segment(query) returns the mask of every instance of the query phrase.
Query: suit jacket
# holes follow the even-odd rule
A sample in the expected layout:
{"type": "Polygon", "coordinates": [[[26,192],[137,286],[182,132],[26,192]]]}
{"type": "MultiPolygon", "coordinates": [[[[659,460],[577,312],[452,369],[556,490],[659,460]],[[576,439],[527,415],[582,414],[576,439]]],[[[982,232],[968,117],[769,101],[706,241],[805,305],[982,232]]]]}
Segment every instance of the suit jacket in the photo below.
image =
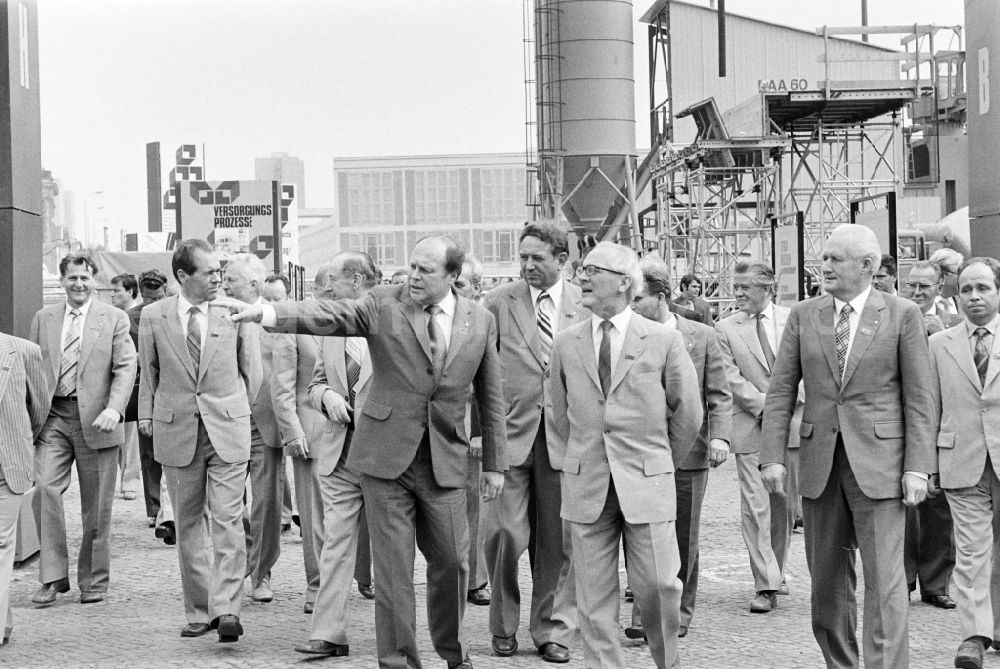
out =
{"type": "Polygon", "coordinates": [[[199,368],[196,373],[186,345],[186,334],[178,314],[178,296],[172,296],[147,306],[142,311],[140,327],[140,355],[143,372],[140,390],[139,420],[152,419],[154,456],[157,461],[167,466],[184,467],[192,462],[196,449],[198,420],[202,421],[214,449],[225,462],[234,463],[248,461],[250,446],[250,407],[248,398],[256,396],[262,381],[259,345],[259,327],[251,324],[233,324],[223,317],[223,311],[217,308],[209,308],[207,335],[200,356],[199,368]]]}
{"type": "Polygon", "coordinates": [[[760,464],[784,463],[792,414],[795,408],[800,378],[804,383],[806,398],[800,430],[800,493],[813,500],[821,494],[828,481],[838,434],[842,436],[847,458],[863,493],[873,499],[900,498],[903,471],[933,472],[936,468],[933,428],[934,394],[928,347],[922,315],[914,303],[872,290],[860,317],[852,347],[841,383],[834,337],[834,300],[829,294],[793,305],[781,341],[766,398],[760,464]]]}
{"type": "MultiPolygon", "coordinates": [[[[348,398],[348,388],[345,357],[346,347],[346,339],[339,337],[318,337],[319,346],[308,386],[308,393],[310,405],[314,410],[320,412],[320,429],[315,445],[310,442],[317,463],[318,471],[321,475],[328,475],[332,473],[340,460],[348,429],[348,425],[332,420],[326,415],[322,401],[324,393],[329,390],[342,397],[348,398]]],[[[372,370],[370,353],[363,359],[357,384],[354,411],[355,420],[363,408],[370,394],[372,370]]],[[[297,335],[301,337],[311,337],[311,335],[297,335]]]]}
{"type": "Polygon", "coordinates": [[[678,468],[685,470],[700,470],[709,468],[709,439],[720,439],[731,442],[733,411],[733,399],[726,373],[726,368],[719,344],[718,337],[714,329],[699,322],[682,318],[676,318],[677,329],[682,333],[685,347],[695,368],[703,407],[704,419],[700,430],[688,455],[678,468]]]}
{"type": "MultiPolygon", "coordinates": [[[[126,408],[124,421],[128,422],[135,421],[138,419],[138,399],[140,383],[141,369],[137,365],[137,372],[130,397],[126,408]]],[[[140,303],[126,310],[130,323],[129,335],[137,352],[138,350],[138,342],[139,326],[142,310],[145,305],[144,303],[140,303]]]]}
{"type": "Polygon", "coordinates": [[[490,311],[459,295],[443,372],[438,379],[434,374],[425,311],[410,298],[407,285],[377,287],[359,300],[309,300],[297,303],[287,302],[273,304],[277,319],[275,331],[342,336],[364,336],[367,340],[373,368],[372,390],[359,415],[355,414],[356,430],[347,464],[353,471],[384,479],[398,478],[412,463],[425,431],[429,437],[435,481],[442,487],[464,488],[468,469],[469,440],[464,425],[468,385],[474,383],[483,434],[483,471],[503,471],[507,470],[506,442],[499,358],[496,347],[496,322],[490,311]]]}
{"type": "Polygon", "coordinates": [[[27,340],[0,333],[0,467],[3,477],[11,491],[18,494],[26,492],[31,486],[34,478],[33,473],[34,439],[42,428],[50,409],[51,395],[47,387],[46,372],[39,346],[27,340]]]}
{"type": "Polygon", "coordinates": [[[945,488],[960,488],[972,486],[980,481],[988,454],[995,472],[1000,476],[1000,382],[1000,361],[992,355],[987,370],[985,384],[981,384],[975,365],[968,331],[963,324],[932,335],[930,342],[934,373],[939,391],[936,395],[938,403],[934,416],[937,426],[936,443],[941,486],[945,488]]]}
{"type": "MultiPolygon", "coordinates": [[[[549,407],[547,369],[544,365],[535,312],[528,285],[523,279],[491,290],[484,298],[484,305],[496,318],[498,335],[496,343],[502,368],[508,447],[508,461],[513,466],[524,464],[530,452],[543,415],[543,409],[549,407]]],[[[558,331],[590,317],[590,311],[581,305],[581,289],[562,278],[563,286],[562,299],[554,330],[558,331]]],[[[559,456],[549,447],[549,458],[553,468],[560,468],[559,456]]]]}
{"type": "Polygon", "coordinates": [[[294,404],[286,401],[279,404],[275,403],[270,382],[275,372],[273,357],[277,334],[269,333],[259,326],[254,326],[259,338],[260,364],[264,382],[262,382],[258,391],[251,401],[252,425],[256,427],[266,445],[273,448],[282,448],[283,444],[279,424],[291,425],[297,419],[294,404]],[[276,415],[280,412],[282,414],[280,418],[276,415]]]}
{"type": "MultiPolygon", "coordinates": [[[[727,363],[727,375],[733,395],[733,433],[737,436],[732,445],[733,453],[744,454],[759,452],[761,445],[761,421],[771,374],[757,334],[756,320],[745,312],[737,311],[730,317],[722,320],[716,325],[720,346],[727,363]]],[[[801,422],[804,397],[800,392],[791,420],[787,448],[799,448],[799,427],[801,422]]],[[[773,304],[773,313],[779,339],[784,329],[790,311],[788,307],[773,304]]]]}
{"type": "Polygon", "coordinates": [[[308,389],[311,382],[319,348],[317,338],[310,335],[285,335],[274,334],[272,339],[273,369],[268,381],[279,432],[278,440],[282,445],[299,438],[305,438],[310,448],[309,458],[315,458],[312,446],[324,428],[325,416],[310,403],[308,389]]]}
{"type": "MultiPolygon", "coordinates": [[[[137,364],[136,350],[129,336],[129,316],[115,307],[91,297],[91,302],[82,330],[82,338],[77,373],[76,391],[84,441],[93,450],[123,445],[125,438],[121,421],[111,432],[101,432],[92,424],[105,408],[112,408],[124,417],[136,374],[137,364]]],[[[31,324],[30,339],[40,346],[46,365],[46,379],[51,398],[56,394],[62,357],[62,332],[66,303],[61,301],[36,313],[31,324]]]]}
{"type": "Polygon", "coordinates": [[[703,410],[695,370],[679,332],[634,314],[625,333],[620,357],[612,375],[607,399],[603,394],[599,380],[590,318],[556,335],[550,367],[553,431],[548,435],[550,448],[557,450],[562,467],[562,518],[575,522],[594,523],[604,507],[612,479],[625,521],[635,524],[676,520],[676,492],[673,471],[685,460],[703,421],[703,410]]]}

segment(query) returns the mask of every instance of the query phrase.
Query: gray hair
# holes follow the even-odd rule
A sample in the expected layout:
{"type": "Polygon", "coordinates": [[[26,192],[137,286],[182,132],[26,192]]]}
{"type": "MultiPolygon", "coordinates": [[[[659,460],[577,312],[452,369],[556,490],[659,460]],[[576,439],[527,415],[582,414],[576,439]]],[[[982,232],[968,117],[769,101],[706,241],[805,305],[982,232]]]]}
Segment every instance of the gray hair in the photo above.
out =
{"type": "Polygon", "coordinates": [[[940,248],[930,256],[929,261],[936,264],[943,270],[942,274],[945,272],[957,274],[964,260],[962,254],[950,248],[940,248]]]}
{"type": "Polygon", "coordinates": [[[611,252],[614,266],[609,268],[621,272],[630,279],[630,285],[625,294],[630,301],[634,296],[642,290],[643,282],[643,272],[641,268],[639,258],[635,251],[626,246],[609,242],[599,242],[590,252],[600,249],[605,249],[611,252]]]}
{"type": "Polygon", "coordinates": [[[882,253],[876,236],[873,230],[863,225],[851,224],[841,224],[832,231],[828,240],[835,237],[842,238],[849,248],[852,256],[857,259],[870,258],[871,262],[873,275],[880,265],[882,253]]]}
{"type": "Polygon", "coordinates": [[[237,272],[251,281],[255,280],[260,288],[262,288],[269,273],[267,268],[259,257],[253,254],[247,253],[240,253],[230,257],[226,265],[225,271],[230,272],[235,268],[237,272]]]}
{"type": "Polygon", "coordinates": [[[462,273],[465,273],[466,269],[468,269],[468,273],[472,280],[476,282],[481,282],[483,277],[484,268],[482,263],[474,256],[467,254],[463,263],[463,268],[462,273]]]}

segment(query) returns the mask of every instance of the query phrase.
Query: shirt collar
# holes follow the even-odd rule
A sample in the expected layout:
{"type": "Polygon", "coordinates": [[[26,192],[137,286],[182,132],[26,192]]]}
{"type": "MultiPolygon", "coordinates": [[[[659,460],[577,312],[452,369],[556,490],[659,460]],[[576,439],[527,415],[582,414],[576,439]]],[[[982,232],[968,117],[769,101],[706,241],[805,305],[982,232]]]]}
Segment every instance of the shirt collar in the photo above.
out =
{"type": "MultiPolygon", "coordinates": [[[[556,283],[546,289],[544,289],[552,300],[557,309],[561,303],[561,298],[563,291],[563,280],[561,276],[556,283]]],[[[532,302],[533,305],[537,304],[538,298],[542,291],[543,290],[529,285],[529,290],[532,302]]]]}
{"type": "Polygon", "coordinates": [[[769,300],[767,304],[764,309],[760,312],[764,317],[765,319],[773,321],[774,319],[774,307],[773,302],[769,300]]]}
{"type": "Polygon", "coordinates": [[[457,307],[457,300],[453,291],[449,290],[443,299],[437,304],[441,309],[442,313],[451,318],[453,318],[457,307]]]}
{"type": "Polygon", "coordinates": [[[678,317],[671,311],[667,310],[667,314],[666,319],[662,321],[663,325],[670,329],[678,329],[678,317]]]}
{"type": "MultiPolygon", "coordinates": [[[[861,314],[872,290],[872,286],[868,286],[866,289],[849,301],[850,304],[854,312],[861,314]]],[[[838,298],[834,297],[835,315],[839,317],[841,310],[846,303],[838,298]]]]}
{"type": "Polygon", "coordinates": [[[77,307],[73,306],[67,301],[65,304],[65,308],[64,315],[68,317],[73,309],[77,309],[81,314],[85,318],[86,318],[93,300],[93,297],[91,297],[81,306],[77,307]]]}
{"type": "Polygon", "coordinates": [[[1000,325],[1000,314],[997,314],[990,322],[984,326],[979,326],[966,319],[965,324],[967,328],[967,333],[970,338],[975,336],[975,330],[979,327],[985,327],[988,331],[990,335],[995,335],[1000,325]]]}
{"type": "MultiPolygon", "coordinates": [[[[608,319],[619,332],[624,333],[626,332],[632,317],[632,308],[626,307],[623,311],[608,319]]],[[[606,320],[596,315],[592,315],[592,333],[596,335],[600,328],[601,323],[606,320]]]]}
{"type": "Polygon", "coordinates": [[[207,306],[204,302],[198,305],[192,304],[180,291],[178,294],[178,312],[182,315],[187,315],[191,307],[196,306],[202,313],[207,313],[207,306]]]}

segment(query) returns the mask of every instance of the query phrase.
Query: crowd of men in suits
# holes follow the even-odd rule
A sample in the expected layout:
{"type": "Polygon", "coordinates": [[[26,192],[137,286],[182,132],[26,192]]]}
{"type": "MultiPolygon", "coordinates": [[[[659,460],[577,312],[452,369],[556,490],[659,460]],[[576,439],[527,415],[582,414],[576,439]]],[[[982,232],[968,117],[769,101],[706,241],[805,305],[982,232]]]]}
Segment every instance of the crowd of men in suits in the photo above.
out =
{"type": "Polygon", "coordinates": [[[911,300],[895,296],[895,265],[866,227],[836,227],[822,252],[823,295],[788,307],[775,304],[775,274],[765,263],[739,263],[732,283],[736,310],[715,322],[694,276],[683,277],[683,298],[675,299],[665,262],[608,242],[595,245],[570,271],[567,232],[552,222],[526,224],[519,238],[521,279],[481,294],[481,267],[448,237],[426,237],[411,250],[409,271],[387,285],[368,254],[345,249],[318,270],[314,300],[289,301],[287,283],[250,254],[221,259],[204,240],[178,241],[172,260],[175,295],[160,271],[115,277],[114,307],[95,298],[96,266],[86,254],[66,256],[59,269],[67,301],[41,310],[32,321],[30,342],[0,334],[0,598],[6,644],[13,625],[7,602],[19,500],[34,482],[41,555],[35,604],[50,605],[71,587],[62,497],[76,463],[84,530],[76,571],[81,603],[101,602],[110,585],[110,512],[121,470],[141,464],[146,511],[157,537],[177,546],[185,617],[182,638],[217,632],[220,642],[236,642],[244,632],[239,613],[246,578],[254,601],[271,601],[271,574],[279,553],[286,457],[291,457],[306,576],[304,611],[312,614],[307,640],[294,649],[313,655],[348,656],[352,581],[375,603],[376,645],[381,667],[420,667],[412,574],[416,548],[426,559],[428,623],[433,649],[452,667],[472,667],[463,619],[466,603],[488,605],[492,651],[503,658],[519,652],[521,593],[517,565],[527,551],[532,573],[526,637],[545,662],[567,663],[578,630],[587,667],[624,667],[618,620],[620,547],[624,549],[632,613],[626,636],[645,639],[657,668],[678,666],[678,639],[689,635],[697,599],[700,519],[710,469],[734,457],[739,480],[742,530],[755,591],[748,610],[766,615],[789,590],[784,575],[799,494],[811,580],[813,632],[828,667],[903,667],[908,664],[908,593],[919,587],[923,602],[959,611],[962,639],[954,666],[980,668],[984,651],[1000,639],[1000,581],[992,565],[1000,487],[996,437],[1000,263],[990,258],[955,259],[950,254],[914,265],[905,279],[911,300]],[[856,640],[856,551],[866,573],[861,651],[856,640]],[[137,425],[137,453],[126,453],[132,423],[137,425]]]}

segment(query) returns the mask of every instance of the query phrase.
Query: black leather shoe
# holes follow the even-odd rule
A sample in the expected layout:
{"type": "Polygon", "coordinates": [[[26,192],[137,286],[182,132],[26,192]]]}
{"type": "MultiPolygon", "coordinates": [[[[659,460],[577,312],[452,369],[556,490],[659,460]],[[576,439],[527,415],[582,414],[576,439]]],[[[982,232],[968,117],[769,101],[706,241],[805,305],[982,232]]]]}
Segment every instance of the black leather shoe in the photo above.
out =
{"type": "Polygon", "coordinates": [[[190,638],[199,637],[208,633],[211,629],[209,623],[190,623],[185,625],[180,634],[181,637],[190,638]]]}
{"type": "Polygon", "coordinates": [[[688,627],[683,625],[678,627],[678,636],[679,638],[683,638],[687,636],[688,632],[688,627]]]}
{"type": "Polygon", "coordinates": [[[625,628],[624,633],[626,637],[632,640],[646,639],[646,634],[642,626],[630,626],[625,628]]]}
{"type": "Polygon", "coordinates": [[[294,648],[296,652],[308,654],[330,656],[349,656],[349,645],[343,645],[317,639],[310,639],[304,644],[299,645],[294,648]]]}
{"type": "Polygon", "coordinates": [[[366,599],[373,600],[375,597],[373,584],[364,584],[358,583],[358,589],[359,593],[366,599]]]}
{"type": "Polygon", "coordinates": [[[104,593],[97,591],[82,591],[80,600],[81,604],[97,603],[104,600],[104,593]]]}
{"type": "Polygon", "coordinates": [[[224,643],[228,643],[237,642],[240,636],[244,633],[238,616],[228,614],[220,616],[212,621],[211,627],[218,630],[219,642],[224,643]]]}
{"type": "Polygon", "coordinates": [[[750,612],[755,613],[767,613],[777,608],[777,591],[759,591],[751,602],[749,608],[750,612]]]}
{"type": "Polygon", "coordinates": [[[921,601],[941,609],[952,609],[956,608],[956,603],[949,595],[921,595],[921,601]]]}
{"type": "Polygon", "coordinates": [[[467,594],[467,601],[473,605],[484,606],[490,605],[491,599],[489,591],[485,586],[474,590],[469,590],[467,594]]]}
{"type": "Polygon", "coordinates": [[[157,527],[154,532],[155,537],[162,539],[166,545],[176,545],[176,538],[175,525],[173,521],[166,521],[157,527]]]}
{"type": "Polygon", "coordinates": [[[459,662],[455,662],[449,661],[447,664],[448,669],[474,669],[473,665],[470,659],[467,656],[463,661],[459,662]]]}
{"type": "Polygon", "coordinates": [[[491,645],[495,655],[501,657],[508,657],[514,655],[517,651],[518,647],[518,643],[514,635],[507,637],[494,635],[491,640],[491,645]]]}
{"type": "Polygon", "coordinates": [[[537,648],[537,653],[541,656],[544,661],[552,663],[568,663],[570,659],[569,652],[567,648],[559,644],[552,642],[548,642],[537,648]]]}
{"type": "Polygon", "coordinates": [[[314,606],[315,606],[314,602],[305,602],[303,609],[304,614],[312,614],[314,611],[314,606]]]}
{"type": "Polygon", "coordinates": [[[961,643],[957,651],[954,662],[954,666],[959,669],[982,669],[983,663],[984,642],[981,637],[970,637],[961,643]]]}
{"type": "Polygon", "coordinates": [[[64,578],[53,582],[43,584],[31,599],[33,603],[41,605],[48,605],[54,602],[57,594],[61,594],[69,591],[70,587],[68,578],[64,578]]]}

